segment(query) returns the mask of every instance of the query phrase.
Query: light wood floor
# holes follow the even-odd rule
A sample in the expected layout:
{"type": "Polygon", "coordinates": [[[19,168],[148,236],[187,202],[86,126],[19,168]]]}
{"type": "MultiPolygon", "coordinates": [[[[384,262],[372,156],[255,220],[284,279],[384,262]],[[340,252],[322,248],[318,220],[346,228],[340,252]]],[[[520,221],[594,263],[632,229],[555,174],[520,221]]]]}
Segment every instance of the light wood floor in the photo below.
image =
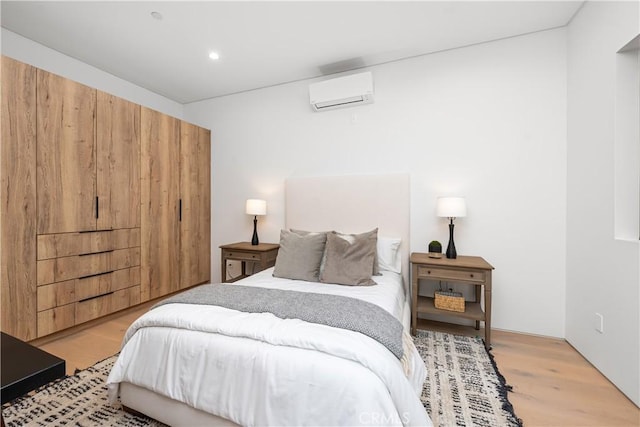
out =
{"type": "MultiPolygon", "coordinates": [[[[514,391],[508,395],[517,415],[528,426],[640,426],[640,410],[566,342],[562,340],[537,337],[494,330],[492,334],[492,351],[499,369],[514,391]]],[[[114,354],[119,350],[122,338],[129,325],[150,307],[151,302],[139,307],[110,316],[106,321],[93,323],[83,329],[35,341],[39,347],[66,360],[67,364],[67,373],[72,374],[76,368],[83,369],[114,354]]],[[[422,328],[468,335],[482,335],[483,331],[476,331],[472,328],[433,322],[423,321],[422,328]]]]}

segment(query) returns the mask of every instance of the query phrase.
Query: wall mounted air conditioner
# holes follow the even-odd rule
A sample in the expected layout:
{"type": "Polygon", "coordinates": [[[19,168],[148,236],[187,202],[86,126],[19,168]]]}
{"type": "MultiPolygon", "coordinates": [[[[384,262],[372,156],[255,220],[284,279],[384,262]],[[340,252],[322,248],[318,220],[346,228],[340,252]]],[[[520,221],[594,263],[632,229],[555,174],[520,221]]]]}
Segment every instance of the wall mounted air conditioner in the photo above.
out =
{"type": "Polygon", "coordinates": [[[316,111],[321,111],[372,103],[374,102],[374,93],[372,72],[365,72],[314,83],[309,86],[309,93],[311,106],[316,111]]]}

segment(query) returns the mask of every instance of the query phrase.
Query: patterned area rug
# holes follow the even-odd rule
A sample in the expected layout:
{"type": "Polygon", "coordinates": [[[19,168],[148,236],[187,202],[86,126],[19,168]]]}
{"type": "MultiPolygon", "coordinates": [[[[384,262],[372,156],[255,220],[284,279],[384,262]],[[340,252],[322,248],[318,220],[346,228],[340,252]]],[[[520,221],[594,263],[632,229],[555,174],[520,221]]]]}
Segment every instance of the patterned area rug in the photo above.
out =
{"type": "Polygon", "coordinates": [[[478,426],[487,427],[522,426],[521,420],[517,418],[507,397],[510,386],[507,386],[504,378],[498,371],[492,356],[485,349],[483,341],[479,338],[461,336],[444,333],[418,330],[414,342],[427,368],[427,378],[423,387],[421,399],[435,426],[478,426]]]}
{"type": "MultiPolygon", "coordinates": [[[[423,389],[421,399],[435,426],[520,426],[521,422],[515,415],[507,397],[508,388],[502,376],[498,373],[492,358],[486,351],[481,339],[427,331],[418,331],[415,343],[427,367],[428,376],[423,389]]],[[[132,415],[108,404],[105,381],[115,360],[113,356],[87,369],[52,383],[30,394],[17,399],[3,406],[2,413],[7,427],[68,425],[77,426],[163,426],[163,424],[147,418],[132,415]]]]}

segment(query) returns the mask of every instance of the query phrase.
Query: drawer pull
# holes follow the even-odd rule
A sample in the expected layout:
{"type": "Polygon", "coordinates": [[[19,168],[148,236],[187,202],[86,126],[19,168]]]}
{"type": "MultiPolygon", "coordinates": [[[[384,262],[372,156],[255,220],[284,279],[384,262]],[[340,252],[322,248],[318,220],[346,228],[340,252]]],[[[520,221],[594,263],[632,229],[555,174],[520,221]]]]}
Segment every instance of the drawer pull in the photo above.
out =
{"type": "Polygon", "coordinates": [[[475,276],[472,274],[470,274],[470,277],[472,278],[475,276]]]}
{"type": "Polygon", "coordinates": [[[113,270],[111,271],[103,272],[89,275],[83,276],[78,278],[78,280],[81,280],[90,278],[98,276],[110,274],[114,272],[113,270]]]}
{"type": "Polygon", "coordinates": [[[115,292],[113,291],[107,293],[95,296],[83,299],[78,301],[78,303],[86,302],[87,301],[98,298],[113,294],[115,292]]]}
{"type": "Polygon", "coordinates": [[[79,233],[92,233],[105,232],[109,232],[116,231],[113,229],[99,229],[97,230],[87,230],[79,231],[79,233]]]}
{"type": "Polygon", "coordinates": [[[84,256],[100,254],[114,252],[114,250],[112,249],[110,250],[101,251],[97,252],[84,253],[77,255],[80,256],[84,256]]]}

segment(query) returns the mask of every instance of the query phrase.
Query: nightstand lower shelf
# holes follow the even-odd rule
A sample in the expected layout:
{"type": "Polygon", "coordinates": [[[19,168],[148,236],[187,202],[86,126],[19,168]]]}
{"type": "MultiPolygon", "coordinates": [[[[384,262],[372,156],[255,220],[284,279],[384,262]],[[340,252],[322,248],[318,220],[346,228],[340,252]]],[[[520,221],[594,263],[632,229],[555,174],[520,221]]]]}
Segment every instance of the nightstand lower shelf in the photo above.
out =
{"type": "Polygon", "coordinates": [[[447,315],[469,319],[479,321],[485,321],[485,314],[480,304],[472,301],[465,301],[465,312],[459,312],[439,309],[435,307],[434,298],[422,296],[418,296],[417,305],[417,314],[430,314],[447,315]]]}

